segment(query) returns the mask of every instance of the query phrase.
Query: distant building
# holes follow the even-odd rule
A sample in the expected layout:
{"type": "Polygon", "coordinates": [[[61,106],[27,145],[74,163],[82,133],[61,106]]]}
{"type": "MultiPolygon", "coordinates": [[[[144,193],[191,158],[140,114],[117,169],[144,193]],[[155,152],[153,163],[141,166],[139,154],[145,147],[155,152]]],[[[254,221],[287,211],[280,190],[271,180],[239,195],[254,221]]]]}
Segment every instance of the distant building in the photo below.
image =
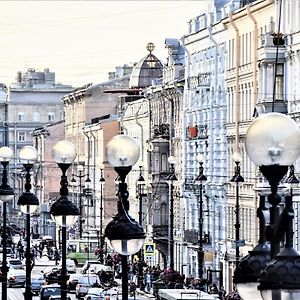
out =
{"type": "MultiPolygon", "coordinates": [[[[16,82],[9,86],[8,92],[7,105],[8,109],[6,118],[8,135],[8,145],[14,152],[14,161],[10,163],[10,167],[14,169],[14,173],[21,177],[22,165],[18,162],[19,150],[26,145],[33,145],[32,133],[36,128],[40,128],[47,124],[52,124],[60,121],[64,119],[63,103],[61,99],[64,95],[68,94],[74,88],[69,85],[57,84],[55,81],[55,73],[46,68],[43,72],[39,72],[34,69],[28,69],[25,73],[17,72],[16,82]]],[[[16,193],[19,194],[24,187],[15,185],[16,193]]],[[[16,203],[12,205],[15,207],[16,203]]]]}

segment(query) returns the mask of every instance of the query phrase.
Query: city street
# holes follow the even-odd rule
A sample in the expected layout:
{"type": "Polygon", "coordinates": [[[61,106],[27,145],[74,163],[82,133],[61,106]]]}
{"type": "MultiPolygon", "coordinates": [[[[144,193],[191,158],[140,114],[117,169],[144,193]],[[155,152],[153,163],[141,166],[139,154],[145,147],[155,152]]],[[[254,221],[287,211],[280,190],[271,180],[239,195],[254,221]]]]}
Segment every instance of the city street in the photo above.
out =
{"type": "MultiPolygon", "coordinates": [[[[14,287],[12,288],[8,288],[8,300],[18,300],[23,299],[24,295],[23,297],[24,288],[14,287]]],[[[32,275],[34,275],[41,274],[42,270],[48,266],[54,265],[54,261],[43,260],[39,261],[37,258],[36,262],[36,266],[33,268],[32,275]]],[[[151,296],[138,295],[136,297],[137,300],[142,300],[151,298],[149,297],[151,296]]],[[[120,294],[119,298],[116,296],[111,296],[111,299],[121,299],[121,287],[118,288],[120,294]]],[[[75,294],[75,292],[68,294],[72,300],[76,299],[75,294]]],[[[41,298],[38,296],[34,296],[32,300],[37,300],[41,298]]],[[[1,297],[1,293],[2,291],[0,287],[0,289],[0,299],[1,297]]],[[[80,268],[78,268],[77,272],[80,272],[80,268]]]]}

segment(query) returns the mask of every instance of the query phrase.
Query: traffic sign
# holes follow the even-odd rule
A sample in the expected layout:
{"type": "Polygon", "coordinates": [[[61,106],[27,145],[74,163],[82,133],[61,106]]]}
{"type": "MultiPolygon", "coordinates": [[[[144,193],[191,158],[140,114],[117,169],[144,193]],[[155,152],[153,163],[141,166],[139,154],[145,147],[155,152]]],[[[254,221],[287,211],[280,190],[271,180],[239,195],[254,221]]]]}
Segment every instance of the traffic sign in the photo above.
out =
{"type": "Polygon", "coordinates": [[[155,247],[156,248],[154,243],[145,243],[144,246],[144,255],[154,255],[155,251],[155,247]]]}
{"type": "Polygon", "coordinates": [[[244,240],[240,240],[232,242],[232,248],[241,247],[245,246],[245,240],[243,239],[244,240]]]}

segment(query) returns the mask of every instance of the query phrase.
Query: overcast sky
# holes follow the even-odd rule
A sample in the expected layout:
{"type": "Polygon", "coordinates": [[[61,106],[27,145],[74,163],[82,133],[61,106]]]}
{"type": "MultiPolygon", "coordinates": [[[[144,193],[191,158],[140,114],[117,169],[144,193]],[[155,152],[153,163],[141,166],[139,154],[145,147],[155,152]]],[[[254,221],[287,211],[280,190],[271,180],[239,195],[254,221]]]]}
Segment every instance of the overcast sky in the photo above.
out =
{"type": "Polygon", "coordinates": [[[141,59],[147,54],[146,47],[147,42],[153,42],[156,47],[153,53],[164,62],[167,55],[164,45],[165,38],[179,38],[187,33],[189,20],[200,14],[207,0],[175,1],[5,1],[1,0],[0,5],[0,36],[1,40],[0,61],[0,82],[9,84],[15,80],[17,71],[24,71],[31,67],[41,71],[48,67],[52,71],[56,72],[56,78],[59,82],[78,86],[88,83],[99,83],[107,80],[108,72],[114,71],[116,66],[132,63],[141,59]]]}

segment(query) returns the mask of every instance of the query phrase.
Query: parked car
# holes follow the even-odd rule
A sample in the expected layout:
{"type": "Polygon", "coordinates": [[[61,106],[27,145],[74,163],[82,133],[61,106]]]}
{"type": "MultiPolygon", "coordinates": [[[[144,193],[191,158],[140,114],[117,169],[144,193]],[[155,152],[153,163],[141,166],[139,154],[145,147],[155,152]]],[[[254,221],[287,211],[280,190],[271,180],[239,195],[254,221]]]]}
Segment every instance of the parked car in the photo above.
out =
{"type": "Polygon", "coordinates": [[[101,288],[90,288],[84,298],[84,300],[104,300],[106,295],[107,295],[107,291],[105,289],[101,288]]]}
{"type": "Polygon", "coordinates": [[[52,284],[50,285],[43,285],[40,290],[40,300],[49,300],[50,296],[61,296],[61,286],[57,284],[52,284]]]}
{"type": "Polygon", "coordinates": [[[25,287],[26,275],[26,271],[23,269],[15,269],[12,267],[10,267],[8,272],[7,275],[8,283],[8,287],[17,286],[25,287]]]}
{"type": "Polygon", "coordinates": [[[70,276],[67,282],[67,288],[69,291],[74,290],[75,290],[80,278],[83,275],[81,274],[76,273],[74,274],[70,274],[70,276]]]}
{"type": "Polygon", "coordinates": [[[81,273],[84,274],[86,274],[88,271],[90,267],[93,270],[96,265],[100,265],[101,263],[99,261],[95,260],[88,260],[88,262],[87,260],[81,269],[81,273]]]}
{"type": "Polygon", "coordinates": [[[23,269],[23,264],[21,260],[20,259],[12,258],[8,258],[7,261],[7,265],[10,269],[11,265],[14,269],[23,269]]]}
{"type": "Polygon", "coordinates": [[[85,274],[81,276],[78,283],[76,287],[76,296],[77,298],[81,298],[85,296],[87,293],[89,288],[94,287],[99,287],[100,285],[100,280],[98,275],[94,274],[85,274]]]}
{"type": "Polygon", "coordinates": [[[41,287],[44,283],[45,279],[43,275],[33,275],[31,279],[31,290],[33,294],[38,295],[40,291],[41,287]]]}

